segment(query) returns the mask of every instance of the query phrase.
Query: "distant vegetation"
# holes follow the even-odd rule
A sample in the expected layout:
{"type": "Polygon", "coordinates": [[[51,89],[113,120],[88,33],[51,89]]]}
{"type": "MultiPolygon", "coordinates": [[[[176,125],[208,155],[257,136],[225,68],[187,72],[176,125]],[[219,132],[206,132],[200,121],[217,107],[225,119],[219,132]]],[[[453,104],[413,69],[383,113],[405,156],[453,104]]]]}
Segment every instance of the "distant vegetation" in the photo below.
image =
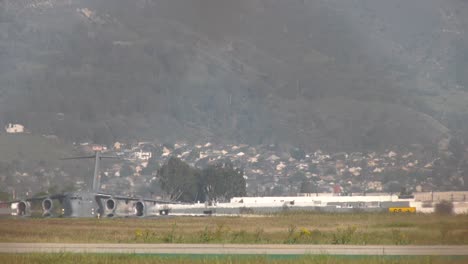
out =
{"type": "Polygon", "coordinates": [[[234,168],[233,164],[229,160],[221,161],[213,165],[209,165],[203,169],[199,169],[192,167],[181,160],[172,156],[158,171],[158,176],[162,190],[169,194],[170,199],[184,202],[225,201],[229,201],[230,198],[237,196],[246,196],[246,184],[243,171],[238,168],[234,168]]]}
{"type": "Polygon", "coordinates": [[[67,189],[74,185],[78,181],[83,180],[87,173],[92,174],[82,163],[60,161],[61,158],[69,157],[77,154],[76,153],[73,146],[58,139],[51,139],[40,135],[22,134],[0,134],[0,181],[2,184],[1,191],[7,192],[12,195],[11,187],[15,187],[17,195],[23,195],[27,192],[32,196],[31,190],[37,191],[42,186],[41,191],[52,190],[54,188],[61,191],[67,189]]]}
{"type": "Polygon", "coordinates": [[[65,144],[57,139],[49,139],[39,135],[21,134],[10,135],[2,133],[4,134],[0,134],[0,161],[9,163],[22,161],[51,162],[57,164],[60,158],[68,157],[73,151],[71,144],[65,144]]]}

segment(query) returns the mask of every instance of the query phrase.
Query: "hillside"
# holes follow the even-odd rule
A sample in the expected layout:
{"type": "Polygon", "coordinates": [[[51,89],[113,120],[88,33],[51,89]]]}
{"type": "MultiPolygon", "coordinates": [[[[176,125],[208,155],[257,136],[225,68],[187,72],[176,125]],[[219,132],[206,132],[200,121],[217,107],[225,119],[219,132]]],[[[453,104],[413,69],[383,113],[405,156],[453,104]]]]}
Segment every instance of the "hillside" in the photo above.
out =
{"type": "Polygon", "coordinates": [[[0,149],[3,149],[0,153],[0,160],[3,162],[25,161],[34,162],[49,162],[55,164],[62,158],[69,156],[73,153],[72,147],[59,142],[55,139],[49,139],[42,136],[26,135],[28,134],[20,135],[14,135],[0,134],[0,149]]]}
{"type": "Polygon", "coordinates": [[[110,145],[116,140],[153,139],[168,142],[182,139],[194,142],[205,140],[254,144],[280,144],[301,146],[308,149],[350,150],[383,149],[390,147],[417,144],[432,148],[444,139],[455,137],[468,141],[468,38],[465,31],[468,26],[468,2],[459,0],[373,1],[362,0],[342,1],[307,1],[197,0],[193,1],[145,0],[2,0],[0,4],[0,123],[20,122],[36,134],[54,134],[71,141],[89,140],[110,145]]]}

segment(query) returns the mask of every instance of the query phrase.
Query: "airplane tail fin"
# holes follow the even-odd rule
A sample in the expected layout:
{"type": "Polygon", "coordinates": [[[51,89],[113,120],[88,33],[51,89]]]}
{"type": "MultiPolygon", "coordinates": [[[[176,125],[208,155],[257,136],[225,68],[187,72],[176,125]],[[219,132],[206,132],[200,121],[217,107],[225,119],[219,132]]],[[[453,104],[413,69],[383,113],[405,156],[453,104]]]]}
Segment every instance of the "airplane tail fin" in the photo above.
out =
{"type": "Polygon", "coordinates": [[[92,189],[95,193],[100,191],[100,163],[101,159],[106,158],[119,158],[115,156],[102,156],[100,151],[96,151],[94,155],[88,156],[73,157],[67,158],[63,158],[60,160],[68,160],[87,159],[95,159],[95,164],[94,168],[93,181],[92,189]]]}

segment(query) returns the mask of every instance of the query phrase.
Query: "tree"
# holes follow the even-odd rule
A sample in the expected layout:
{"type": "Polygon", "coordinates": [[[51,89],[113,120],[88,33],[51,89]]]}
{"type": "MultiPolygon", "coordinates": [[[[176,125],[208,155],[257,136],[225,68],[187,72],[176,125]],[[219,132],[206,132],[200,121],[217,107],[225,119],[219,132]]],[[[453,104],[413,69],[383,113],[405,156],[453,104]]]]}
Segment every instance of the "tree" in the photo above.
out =
{"type": "Polygon", "coordinates": [[[11,199],[11,195],[9,193],[2,191],[0,191],[0,201],[7,201],[11,199]]]}
{"type": "Polygon", "coordinates": [[[196,149],[193,149],[189,154],[187,157],[187,160],[196,160],[200,158],[200,150],[196,149]]]}
{"type": "Polygon", "coordinates": [[[435,207],[435,212],[436,214],[445,215],[449,215],[453,214],[453,211],[454,207],[452,202],[451,201],[443,200],[442,201],[436,204],[435,207]]]}
{"type": "Polygon", "coordinates": [[[299,171],[298,171],[291,175],[288,179],[289,184],[298,184],[303,182],[307,180],[307,178],[303,172],[299,171]]]}
{"type": "Polygon", "coordinates": [[[317,187],[317,183],[314,181],[305,179],[305,180],[302,181],[300,188],[300,193],[317,193],[318,191],[317,187]]]}
{"type": "Polygon", "coordinates": [[[72,183],[67,184],[69,185],[64,186],[61,192],[61,193],[65,193],[74,192],[78,190],[78,188],[72,183]]]}
{"type": "Polygon", "coordinates": [[[166,164],[165,164],[159,169],[157,174],[161,185],[161,189],[169,195],[169,199],[181,201],[186,202],[193,202],[197,200],[201,196],[200,189],[200,174],[198,170],[191,167],[186,163],[179,159],[175,157],[171,157],[166,164]]]}
{"type": "Polygon", "coordinates": [[[120,177],[128,177],[132,175],[133,175],[133,169],[129,166],[131,165],[126,164],[122,165],[122,166],[120,170],[120,177]]]}
{"type": "Polygon", "coordinates": [[[53,185],[49,186],[49,187],[47,191],[47,194],[57,194],[58,192],[58,186],[56,185],[53,185]]]}
{"type": "Polygon", "coordinates": [[[202,172],[202,184],[204,192],[208,200],[228,200],[233,197],[238,196],[246,196],[246,185],[243,170],[238,168],[234,168],[232,161],[226,160],[216,164],[207,166],[202,172]]]}
{"type": "Polygon", "coordinates": [[[384,189],[387,193],[391,193],[391,194],[400,192],[402,188],[402,185],[397,181],[390,181],[384,185],[384,189]]]}
{"type": "Polygon", "coordinates": [[[280,196],[284,195],[285,191],[285,190],[284,186],[280,185],[278,185],[274,187],[271,190],[270,195],[273,196],[280,196]]]}
{"type": "Polygon", "coordinates": [[[292,148],[290,151],[291,157],[297,160],[301,160],[305,158],[306,154],[304,150],[301,148],[292,148]]]}
{"type": "Polygon", "coordinates": [[[148,164],[147,165],[141,172],[142,175],[151,175],[159,169],[159,164],[156,159],[154,154],[153,157],[148,160],[148,164]]]}

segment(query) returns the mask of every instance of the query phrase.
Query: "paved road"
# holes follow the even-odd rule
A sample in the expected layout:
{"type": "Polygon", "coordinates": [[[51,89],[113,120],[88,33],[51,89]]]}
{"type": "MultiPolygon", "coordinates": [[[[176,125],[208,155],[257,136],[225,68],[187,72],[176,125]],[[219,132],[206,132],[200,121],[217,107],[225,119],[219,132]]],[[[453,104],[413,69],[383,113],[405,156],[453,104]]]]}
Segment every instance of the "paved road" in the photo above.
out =
{"type": "Polygon", "coordinates": [[[343,245],[251,245],[225,244],[65,244],[43,243],[0,243],[0,253],[32,253],[36,252],[51,253],[61,252],[82,253],[126,253],[149,254],[257,254],[294,255],[307,254],[346,255],[435,255],[458,256],[468,256],[468,246],[365,246],[343,245]]]}

